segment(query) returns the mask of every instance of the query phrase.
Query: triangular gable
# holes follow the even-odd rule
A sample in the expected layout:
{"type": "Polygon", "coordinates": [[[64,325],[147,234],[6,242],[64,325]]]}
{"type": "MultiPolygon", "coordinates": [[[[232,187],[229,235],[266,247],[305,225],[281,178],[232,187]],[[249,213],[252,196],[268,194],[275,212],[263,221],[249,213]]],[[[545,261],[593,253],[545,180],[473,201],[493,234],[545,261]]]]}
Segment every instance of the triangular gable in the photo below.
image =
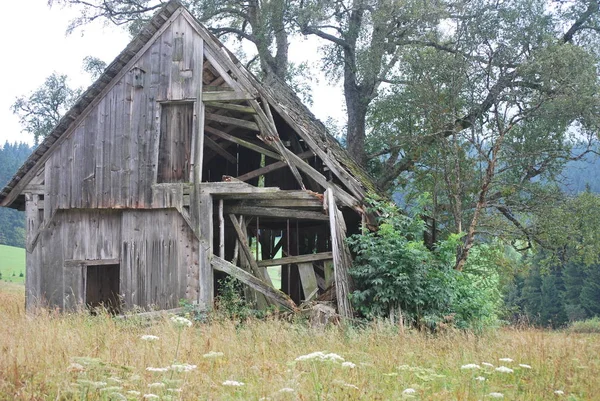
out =
{"type": "MultiPolygon", "coordinates": [[[[344,203],[349,206],[357,207],[356,201],[361,202],[368,190],[374,190],[374,184],[333,137],[328,134],[325,128],[300,101],[290,88],[284,83],[276,79],[271,82],[269,87],[264,87],[250,74],[233,54],[227,50],[221,42],[197,21],[177,0],[170,0],[151,20],[136,37],[107,68],[97,81],[84,92],[79,100],[67,113],[52,132],[39,146],[0,193],[0,206],[23,207],[22,191],[39,173],[44,163],[68,136],[71,127],[77,126],[85,115],[122,76],[128,72],[135,62],[178,16],[183,16],[204,41],[204,57],[225,84],[235,92],[249,97],[248,104],[255,109],[257,116],[256,121],[259,127],[263,141],[268,141],[279,153],[298,181],[303,187],[300,171],[318,181],[320,185],[326,188],[333,184],[326,181],[297,156],[283,146],[279,140],[271,109],[291,127],[323,162],[347,189],[349,193],[344,203]]],[[[346,192],[341,190],[343,200],[346,192]]]]}

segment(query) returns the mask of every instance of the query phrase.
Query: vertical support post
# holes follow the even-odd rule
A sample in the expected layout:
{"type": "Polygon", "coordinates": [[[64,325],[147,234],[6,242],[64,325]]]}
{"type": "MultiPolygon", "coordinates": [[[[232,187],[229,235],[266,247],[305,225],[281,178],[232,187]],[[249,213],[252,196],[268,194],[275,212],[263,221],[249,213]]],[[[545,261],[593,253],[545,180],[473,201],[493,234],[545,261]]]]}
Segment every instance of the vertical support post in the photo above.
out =
{"type": "Polygon", "coordinates": [[[219,212],[219,257],[225,260],[225,238],[224,211],[223,213],[224,207],[224,203],[223,199],[219,199],[218,214],[219,212]]]}

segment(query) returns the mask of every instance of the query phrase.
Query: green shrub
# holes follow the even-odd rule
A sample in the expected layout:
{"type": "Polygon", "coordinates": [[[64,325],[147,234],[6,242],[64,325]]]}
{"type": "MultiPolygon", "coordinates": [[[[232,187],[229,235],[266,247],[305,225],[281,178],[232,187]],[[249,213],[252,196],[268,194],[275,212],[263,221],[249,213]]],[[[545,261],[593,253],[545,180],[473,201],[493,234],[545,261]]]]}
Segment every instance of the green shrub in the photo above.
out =
{"type": "MultiPolygon", "coordinates": [[[[356,289],[350,296],[357,311],[368,319],[400,316],[410,325],[434,329],[451,316],[455,325],[461,328],[480,328],[495,323],[500,297],[497,277],[491,281],[483,276],[472,262],[462,273],[453,269],[456,258],[456,251],[461,235],[451,235],[448,239],[438,242],[433,250],[427,248],[423,240],[424,224],[422,220],[401,214],[393,204],[376,198],[370,198],[369,202],[381,217],[378,231],[350,237],[348,243],[357,256],[350,271],[355,283],[356,289]]],[[[474,251],[476,261],[479,253],[474,251]]],[[[489,273],[488,269],[483,269],[485,274],[489,273]]]]}
{"type": "Polygon", "coordinates": [[[600,333],[600,317],[596,317],[581,321],[575,321],[569,326],[568,331],[574,333],[600,333]]]}

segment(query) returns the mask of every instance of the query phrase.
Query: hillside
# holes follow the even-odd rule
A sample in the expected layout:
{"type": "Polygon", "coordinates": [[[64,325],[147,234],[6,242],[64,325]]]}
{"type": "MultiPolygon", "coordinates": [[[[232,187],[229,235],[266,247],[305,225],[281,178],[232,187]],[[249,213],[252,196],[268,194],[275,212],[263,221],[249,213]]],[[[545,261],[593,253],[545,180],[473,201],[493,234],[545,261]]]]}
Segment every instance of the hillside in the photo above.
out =
{"type": "Polygon", "coordinates": [[[0,273],[2,277],[2,281],[23,284],[25,280],[24,273],[25,275],[25,249],[4,245],[0,245],[0,273]]]}

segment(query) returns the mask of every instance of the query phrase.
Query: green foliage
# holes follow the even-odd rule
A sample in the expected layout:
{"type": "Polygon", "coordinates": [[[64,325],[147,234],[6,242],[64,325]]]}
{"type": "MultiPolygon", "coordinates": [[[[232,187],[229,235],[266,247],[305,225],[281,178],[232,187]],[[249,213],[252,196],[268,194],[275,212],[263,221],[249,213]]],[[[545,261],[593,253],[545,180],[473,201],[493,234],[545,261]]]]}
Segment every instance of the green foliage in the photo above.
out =
{"type": "Polygon", "coordinates": [[[243,296],[243,287],[241,282],[235,278],[228,275],[227,277],[219,281],[220,285],[220,292],[216,299],[216,310],[218,315],[231,320],[243,322],[251,316],[253,312],[250,306],[243,296]]]}
{"type": "MultiPolygon", "coordinates": [[[[452,315],[457,326],[463,328],[479,328],[495,323],[500,296],[497,290],[497,276],[484,277],[490,270],[475,262],[462,273],[453,269],[460,236],[455,234],[437,244],[433,250],[428,249],[423,242],[424,224],[422,220],[401,214],[393,204],[376,198],[370,198],[371,207],[380,214],[379,231],[349,237],[348,242],[357,256],[350,272],[357,288],[350,297],[359,313],[368,318],[395,316],[400,312],[405,320],[412,325],[433,328],[452,315]]],[[[475,259],[482,263],[486,260],[483,251],[475,259]]]]}
{"type": "Polygon", "coordinates": [[[13,113],[19,117],[20,123],[24,131],[33,135],[36,145],[52,131],[66,111],[74,104],[81,92],[81,89],[73,89],[68,86],[68,77],[55,72],[48,77],[42,85],[28,96],[22,96],[17,98],[11,107],[13,113]]]}

